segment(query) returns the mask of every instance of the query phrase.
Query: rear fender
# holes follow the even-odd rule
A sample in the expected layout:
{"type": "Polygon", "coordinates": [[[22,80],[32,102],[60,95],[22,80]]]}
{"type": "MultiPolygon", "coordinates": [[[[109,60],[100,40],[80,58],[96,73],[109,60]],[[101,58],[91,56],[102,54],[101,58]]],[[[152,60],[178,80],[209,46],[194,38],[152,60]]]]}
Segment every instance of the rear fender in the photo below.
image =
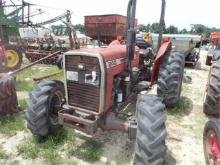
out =
{"type": "Polygon", "coordinates": [[[157,82],[159,70],[161,65],[162,60],[166,52],[171,50],[172,49],[172,45],[171,42],[166,42],[162,44],[157,54],[154,65],[153,66],[151,80],[151,85],[155,84],[156,80],[157,82]]]}

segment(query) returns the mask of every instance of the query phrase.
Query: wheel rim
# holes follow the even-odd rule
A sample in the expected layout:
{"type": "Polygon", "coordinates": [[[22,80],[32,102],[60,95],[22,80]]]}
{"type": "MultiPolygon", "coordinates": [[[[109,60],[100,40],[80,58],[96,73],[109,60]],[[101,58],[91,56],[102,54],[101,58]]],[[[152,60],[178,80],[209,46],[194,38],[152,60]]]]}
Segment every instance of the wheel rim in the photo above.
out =
{"type": "Polygon", "coordinates": [[[58,111],[60,110],[61,106],[64,96],[62,91],[58,90],[54,92],[54,94],[51,99],[50,106],[49,117],[50,121],[53,125],[57,125],[58,123],[58,111]]]}
{"type": "Polygon", "coordinates": [[[11,68],[15,67],[19,64],[20,58],[19,60],[19,56],[17,52],[13,50],[6,50],[7,65],[10,69],[11,68]]]}
{"type": "Polygon", "coordinates": [[[209,129],[211,130],[208,130],[205,143],[207,158],[208,156],[208,161],[210,165],[220,165],[220,140],[217,136],[215,131],[213,129],[209,129]]]}

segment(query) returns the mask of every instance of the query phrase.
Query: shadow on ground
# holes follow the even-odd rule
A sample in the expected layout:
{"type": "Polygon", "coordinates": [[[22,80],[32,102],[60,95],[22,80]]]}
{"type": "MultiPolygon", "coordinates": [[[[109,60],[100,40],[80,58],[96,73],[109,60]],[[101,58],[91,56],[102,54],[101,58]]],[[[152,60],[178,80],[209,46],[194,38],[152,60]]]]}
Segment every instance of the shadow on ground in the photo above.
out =
{"type": "MultiPolygon", "coordinates": [[[[201,61],[198,61],[196,65],[197,66],[194,66],[190,64],[186,64],[185,67],[190,70],[199,70],[208,71],[208,68],[206,67],[204,67],[204,65],[202,65],[201,61]]],[[[206,66],[207,65],[205,65],[205,66],[206,66]]]]}
{"type": "Polygon", "coordinates": [[[85,137],[84,135],[78,134],[77,133],[77,138],[81,140],[81,144],[78,145],[78,149],[74,151],[73,155],[82,160],[88,163],[91,163],[95,165],[104,164],[112,164],[122,165],[129,164],[132,160],[132,156],[134,148],[134,140],[129,140],[127,134],[119,131],[106,131],[98,130],[94,136],[92,137],[85,137]]]}
{"type": "Polygon", "coordinates": [[[171,152],[168,148],[165,160],[165,165],[176,165],[177,163],[176,159],[173,157],[171,152]]]}
{"type": "Polygon", "coordinates": [[[188,115],[192,112],[193,108],[193,104],[192,100],[187,97],[183,96],[182,96],[178,102],[175,107],[171,108],[167,108],[167,111],[169,115],[179,117],[187,116],[188,115]]]}

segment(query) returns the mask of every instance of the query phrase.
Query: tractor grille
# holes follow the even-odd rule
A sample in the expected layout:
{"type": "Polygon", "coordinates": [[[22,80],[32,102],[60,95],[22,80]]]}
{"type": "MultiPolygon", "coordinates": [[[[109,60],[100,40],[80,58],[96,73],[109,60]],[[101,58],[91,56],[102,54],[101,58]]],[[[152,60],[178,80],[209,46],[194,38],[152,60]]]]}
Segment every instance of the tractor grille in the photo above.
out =
{"type": "Polygon", "coordinates": [[[70,105],[92,111],[97,112],[99,111],[100,97],[100,76],[101,74],[100,67],[98,59],[94,57],[69,55],[65,57],[65,63],[66,71],[70,71],[77,72],[79,77],[78,81],[68,80],[67,81],[68,101],[69,105],[70,105]],[[93,70],[97,72],[98,82],[97,84],[92,84],[86,83],[85,78],[86,74],[90,74],[93,70]],[[82,65],[86,68],[83,70],[78,69],[78,64],[84,64],[82,65]]]}

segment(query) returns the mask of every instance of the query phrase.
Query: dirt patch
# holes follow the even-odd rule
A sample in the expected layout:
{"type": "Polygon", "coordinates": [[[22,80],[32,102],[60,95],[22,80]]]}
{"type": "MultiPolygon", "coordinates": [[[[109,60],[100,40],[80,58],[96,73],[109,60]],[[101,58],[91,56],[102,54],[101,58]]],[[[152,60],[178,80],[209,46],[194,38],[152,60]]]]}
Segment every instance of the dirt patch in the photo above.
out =
{"type": "Polygon", "coordinates": [[[182,116],[181,120],[177,120],[173,115],[168,116],[167,126],[168,132],[168,138],[167,143],[169,151],[175,159],[175,164],[182,165],[198,165],[205,164],[203,153],[203,141],[202,143],[203,135],[203,128],[207,119],[203,113],[203,99],[209,70],[209,66],[205,66],[206,51],[201,52],[201,57],[199,65],[199,68],[191,69],[193,68],[186,68],[186,74],[192,77],[192,84],[184,84],[183,87],[182,96],[186,97],[191,100],[193,106],[192,110],[188,115],[182,116]]]}

